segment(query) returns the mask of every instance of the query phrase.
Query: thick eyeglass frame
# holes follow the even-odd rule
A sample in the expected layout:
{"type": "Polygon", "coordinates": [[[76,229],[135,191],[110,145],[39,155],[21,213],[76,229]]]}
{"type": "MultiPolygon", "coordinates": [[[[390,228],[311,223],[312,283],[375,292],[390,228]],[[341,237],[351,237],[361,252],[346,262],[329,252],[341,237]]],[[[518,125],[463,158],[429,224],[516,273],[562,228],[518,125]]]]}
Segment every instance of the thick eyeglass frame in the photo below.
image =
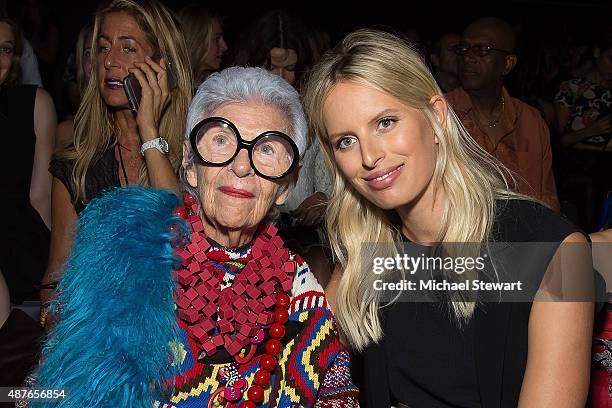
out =
{"type": "Polygon", "coordinates": [[[453,49],[456,55],[461,56],[471,53],[476,56],[483,57],[490,55],[491,52],[494,51],[500,52],[508,54],[513,54],[513,52],[506,50],[492,47],[490,44],[484,44],[480,43],[472,44],[462,42],[454,46],[453,49]],[[474,51],[475,50],[482,50],[484,51],[474,51]]]}
{"type": "Polygon", "coordinates": [[[227,119],[220,117],[209,117],[196,124],[190,133],[190,144],[194,153],[200,162],[205,165],[217,167],[221,167],[231,163],[242,149],[247,149],[251,167],[258,176],[270,180],[278,180],[290,174],[295,168],[299,161],[299,151],[297,146],[293,140],[287,135],[279,131],[267,131],[259,135],[251,141],[244,140],[237,128],[232,122],[227,119]],[[223,162],[219,163],[207,161],[201,155],[197,146],[197,136],[200,129],[206,125],[213,122],[219,122],[226,125],[233,131],[237,138],[238,143],[235,152],[230,158],[223,162]],[[259,140],[270,136],[275,136],[280,137],[287,141],[291,147],[293,152],[293,160],[289,168],[280,175],[276,176],[265,175],[258,170],[254,164],[252,154],[253,148],[259,140]]]}

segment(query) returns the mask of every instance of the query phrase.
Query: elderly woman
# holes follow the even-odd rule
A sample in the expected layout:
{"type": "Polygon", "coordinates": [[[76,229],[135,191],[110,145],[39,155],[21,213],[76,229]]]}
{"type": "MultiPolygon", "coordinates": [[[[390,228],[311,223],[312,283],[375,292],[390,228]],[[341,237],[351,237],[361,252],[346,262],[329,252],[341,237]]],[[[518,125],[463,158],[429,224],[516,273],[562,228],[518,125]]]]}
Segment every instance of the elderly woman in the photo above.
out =
{"type": "Polygon", "coordinates": [[[170,214],[177,200],[169,193],[133,188],[116,190],[91,203],[82,216],[74,250],[59,288],[59,320],[42,355],[46,356],[37,377],[40,386],[74,390],[65,400],[76,406],[146,406],[155,398],[163,407],[217,406],[239,407],[278,406],[357,406],[356,389],[349,381],[348,356],[341,344],[322,289],[301,257],[286,249],[272,222],[276,213],[275,206],[284,202],[295,180],[299,159],[306,145],[306,122],[297,92],[281,78],[262,69],[234,67],[212,75],[200,86],[189,111],[181,177],[186,186],[185,205],[173,212],[187,220],[189,240],[182,245],[181,222],[170,214]],[[171,269],[175,258],[171,244],[181,264],[172,278],[171,269]]]}

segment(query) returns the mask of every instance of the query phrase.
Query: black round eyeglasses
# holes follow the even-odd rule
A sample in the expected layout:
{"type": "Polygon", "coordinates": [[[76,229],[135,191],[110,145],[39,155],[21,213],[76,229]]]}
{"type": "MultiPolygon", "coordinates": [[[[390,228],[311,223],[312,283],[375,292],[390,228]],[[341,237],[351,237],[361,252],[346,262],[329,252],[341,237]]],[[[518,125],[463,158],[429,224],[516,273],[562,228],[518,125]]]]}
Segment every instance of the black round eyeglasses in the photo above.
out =
{"type": "Polygon", "coordinates": [[[267,131],[248,141],[242,138],[236,126],[227,119],[220,117],[209,117],[196,124],[190,134],[190,143],[193,150],[202,164],[212,166],[224,166],[231,162],[243,148],[247,150],[252,168],[259,176],[271,180],[279,179],[292,172],[299,160],[299,152],[296,144],[290,137],[279,131],[267,131]]]}

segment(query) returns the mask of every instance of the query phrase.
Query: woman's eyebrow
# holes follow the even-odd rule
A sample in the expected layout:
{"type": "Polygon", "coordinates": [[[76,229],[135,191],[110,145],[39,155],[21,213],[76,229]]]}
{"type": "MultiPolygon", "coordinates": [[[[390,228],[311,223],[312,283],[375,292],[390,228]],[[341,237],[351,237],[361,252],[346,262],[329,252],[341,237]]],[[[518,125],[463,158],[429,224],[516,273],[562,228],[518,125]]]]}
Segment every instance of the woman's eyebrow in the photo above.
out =
{"type": "Polygon", "coordinates": [[[328,134],[328,139],[331,141],[342,136],[353,133],[349,131],[339,131],[341,132],[336,132],[332,134],[328,134]]]}
{"type": "Polygon", "coordinates": [[[384,109],[377,114],[372,117],[368,123],[370,124],[374,124],[376,122],[382,117],[396,112],[397,110],[393,108],[388,108],[384,109]]]}
{"type": "MultiPolygon", "coordinates": [[[[143,46],[142,45],[138,40],[131,36],[125,35],[123,35],[118,37],[119,40],[130,40],[136,42],[139,46],[143,46]]],[[[110,42],[110,37],[104,34],[100,34],[98,37],[98,39],[102,39],[106,40],[110,42]]]]}

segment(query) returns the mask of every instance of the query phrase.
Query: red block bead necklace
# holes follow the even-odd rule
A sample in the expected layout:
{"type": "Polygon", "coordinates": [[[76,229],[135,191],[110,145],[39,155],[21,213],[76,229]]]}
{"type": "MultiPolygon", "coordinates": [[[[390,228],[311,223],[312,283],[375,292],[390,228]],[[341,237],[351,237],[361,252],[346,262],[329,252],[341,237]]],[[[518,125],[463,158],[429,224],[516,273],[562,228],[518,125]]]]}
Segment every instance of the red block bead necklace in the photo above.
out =
{"type": "Polygon", "coordinates": [[[288,310],[295,266],[283,241],[277,234],[278,230],[272,225],[266,225],[254,240],[245,266],[235,277],[232,284],[222,289],[222,277],[214,275],[217,270],[211,261],[230,261],[224,251],[215,251],[207,240],[197,204],[191,195],[184,193],[184,202],[191,211],[191,216],[184,207],[177,207],[174,214],[187,220],[192,232],[190,244],[175,251],[181,260],[181,269],[176,273],[177,289],[175,296],[179,319],[186,328],[187,335],[195,342],[199,351],[207,356],[213,356],[221,347],[235,359],[230,365],[219,370],[217,379],[224,385],[213,392],[208,407],[219,406],[249,408],[255,407],[264,400],[264,390],[270,387],[271,374],[275,371],[282,348],[281,340],[285,334],[285,324],[288,320],[288,310]],[[260,369],[255,373],[253,383],[249,388],[247,382],[238,373],[238,365],[250,363],[255,354],[257,345],[263,342],[266,353],[259,357],[260,369]]]}

